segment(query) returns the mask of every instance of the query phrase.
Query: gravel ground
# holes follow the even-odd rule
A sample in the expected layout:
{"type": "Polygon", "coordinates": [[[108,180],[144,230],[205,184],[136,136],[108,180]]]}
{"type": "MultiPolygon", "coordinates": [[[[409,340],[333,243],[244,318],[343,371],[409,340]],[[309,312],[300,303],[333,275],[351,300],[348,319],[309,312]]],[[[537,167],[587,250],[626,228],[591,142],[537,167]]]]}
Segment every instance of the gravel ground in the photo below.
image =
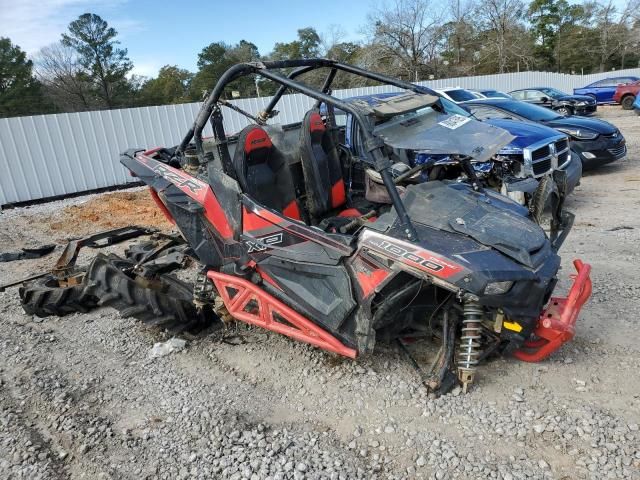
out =
{"type": "MultiPolygon", "coordinates": [[[[167,340],[165,335],[107,309],[61,318],[37,319],[22,313],[16,288],[0,294],[0,478],[172,479],[181,478],[282,479],[286,478],[585,479],[640,479],[640,349],[636,333],[640,302],[639,255],[640,227],[640,126],[638,117],[617,107],[604,109],[599,114],[618,125],[630,143],[628,159],[587,174],[566,207],[577,214],[576,224],[564,247],[560,288],[566,288],[573,258],[579,257],[593,264],[594,295],[580,317],[575,340],[542,364],[526,364],[507,357],[483,366],[470,393],[464,395],[457,391],[436,400],[427,396],[405,358],[393,347],[381,348],[373,357],[353,362],[263,331],[245,328],[189,338],[185,350],[152,360],[148,355],[154,342],[167,340]]],[[[84,201],[76,199],[1,213],[0,234],[2,249],[65,239],[47,227],[65,205],[84,201]]],[[[0,284],[48,266],[51,258],[0,264],[0,284]]]]}

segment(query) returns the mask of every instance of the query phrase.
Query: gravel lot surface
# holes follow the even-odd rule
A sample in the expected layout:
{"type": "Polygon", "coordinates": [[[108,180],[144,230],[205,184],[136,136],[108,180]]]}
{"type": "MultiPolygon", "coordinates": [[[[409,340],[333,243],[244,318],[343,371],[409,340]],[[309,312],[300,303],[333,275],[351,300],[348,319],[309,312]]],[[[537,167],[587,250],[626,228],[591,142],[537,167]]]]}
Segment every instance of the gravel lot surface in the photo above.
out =
{"type": "MultiPolygon", "coordinates": [[[[16,288],[0,293],[0,478],[103,479],[189,478],[274,479],[294,478],[577,479],[640,479],[640,343],[637,332],[640,307],[640,214],[640,118],[615,106],[598,113],[620,127],[630,145],[628,159],[587,174],[566,207],[577,214],[576,224],[564,247],[560,289],[567,288],[572,259],[578,257],[593,264],[594,294],[578,322],[576,339],[540,365],[523,363],[507,357],[481,367],[477,382],[466,396],[457,391],[438,399],[428,398],[413,369],[395,347],[382,348],[371,358],[352,362],[276,335],[240,326],[236,330],[188,337],[186,349],[157,359],[148,357],[153,344],[169,337],[107,309],[60,318],[37,319],[22,313],[16,288]]],[[[82,198],[0,213],[0,244],[4,250],[53,241],[61,243],[76,229],[85,233],[87,226],[70,223],[66,232],[48,227],[60,217],[63,207],[87,201],[82,198]]],[[[0,264],[0,284],[50,266],[54,257],[0,264]]]]}

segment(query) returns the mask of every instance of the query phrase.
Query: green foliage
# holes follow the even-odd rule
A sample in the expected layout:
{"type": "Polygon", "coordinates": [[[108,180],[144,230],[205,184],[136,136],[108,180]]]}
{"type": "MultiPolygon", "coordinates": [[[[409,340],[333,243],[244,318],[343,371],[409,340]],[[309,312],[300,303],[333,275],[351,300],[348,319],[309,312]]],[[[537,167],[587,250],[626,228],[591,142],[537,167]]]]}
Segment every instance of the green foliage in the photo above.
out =
{"type": "Polygon", "coordinates": [[[189,90],[194,74],[185,69],[181,69],[176,66],[165,65],[160,70],[157,77],[144,82],[139,91],[139,102],[143,105],[158,105],[184,103],[190,101],[189,96],[189,90]]]}
{"type": "Polygon", "coordinates": [[[281,60],[301,58],[315,58],[320,56],[321,39],[319,35],[313,27],[307,27],[297,30],[298,38],[292,42],[284,43],[279,42],[274,45],[274,49],[270,57],[275,60],[281,60]]]}
{"type": "Polygon", "coordinates": [[[0,117],[6,117],[44,113],[49,113],[52,108],[45,100],[41,91],[41,86],[32,74],[32,62],[26,58],[26,54],[17,46],[11,43],[10,39],[0,37],[0,117]]]}
{"type": "MultiPolygon", "coordinates": [[[[193,100],[199,100],[214,87],[217,81],[228,68],[237,63],[258,61],[260,57],[258,49],[254,44],[242,39],[237,45],[229,45],[222,42],[214,42],[204,48],[198,56],[198,66],[199,70],[191,83],[190,96],[193,100]]],[[[248,77],[244,77],[230,84],[224,92],[225,97],[232,98],[232,92],[238,92],[241,97],[255,96],[257,92],[254,80],[248,77]]]]}
{"type": "Polygon", "coordinates": [[[115,40],[117,31],[98,15],[90,13],[85,13],[75,20],[71,22],[68,28],[69,34],[62,34],[62,43],[75,49],[79,56],[79,62],[83,68],[82,75],[93,84],[97,95],[104,101],[105,106],[109,108],[126,105],[127,99],[131,93],[126,76],[134,66],[127,56],[127,50],[118,47],[119,41],[115,40]]]}

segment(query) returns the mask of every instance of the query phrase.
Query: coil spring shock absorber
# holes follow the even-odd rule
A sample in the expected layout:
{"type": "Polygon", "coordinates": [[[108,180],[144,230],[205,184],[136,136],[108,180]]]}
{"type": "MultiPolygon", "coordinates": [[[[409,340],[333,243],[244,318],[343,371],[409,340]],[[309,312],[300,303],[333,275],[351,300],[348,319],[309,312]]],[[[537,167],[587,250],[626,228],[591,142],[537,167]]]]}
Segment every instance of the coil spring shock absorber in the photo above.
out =
{"type": "Polygon", "coordinates": [[[459,347],[457,364],[458,366],[458,379],[462,384],[464,393],[467,393],[468,385],[473,382],[481,346],[480,342],[481,336],[480,332],[483,315],[483,309],[479,303],[472,301],[466,301],[463,307],[462,333],[459,347]]]}

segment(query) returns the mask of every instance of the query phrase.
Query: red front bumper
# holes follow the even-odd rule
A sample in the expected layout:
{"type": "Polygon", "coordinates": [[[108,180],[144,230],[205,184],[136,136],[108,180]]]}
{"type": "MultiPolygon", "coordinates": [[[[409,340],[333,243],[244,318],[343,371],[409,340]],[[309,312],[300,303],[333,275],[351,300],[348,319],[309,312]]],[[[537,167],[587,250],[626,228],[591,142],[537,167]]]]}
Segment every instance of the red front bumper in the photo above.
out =
{"type": "Polygon", "coordinates": [[[575,324],[582,307],[590,297],[592,290],[592,285],[590,277],[591,266],[576,258],[573,263],[578,273],[572,276],[574,281],[567,297],[551,297],[547,307],[541,314],[536,328],[533,333],[536,338],[525,342],[520,350],[515,351],[513,355],[520,360],[530,362],[537,362],[543,360],[573,338],[575,334],[575,324]]]}

